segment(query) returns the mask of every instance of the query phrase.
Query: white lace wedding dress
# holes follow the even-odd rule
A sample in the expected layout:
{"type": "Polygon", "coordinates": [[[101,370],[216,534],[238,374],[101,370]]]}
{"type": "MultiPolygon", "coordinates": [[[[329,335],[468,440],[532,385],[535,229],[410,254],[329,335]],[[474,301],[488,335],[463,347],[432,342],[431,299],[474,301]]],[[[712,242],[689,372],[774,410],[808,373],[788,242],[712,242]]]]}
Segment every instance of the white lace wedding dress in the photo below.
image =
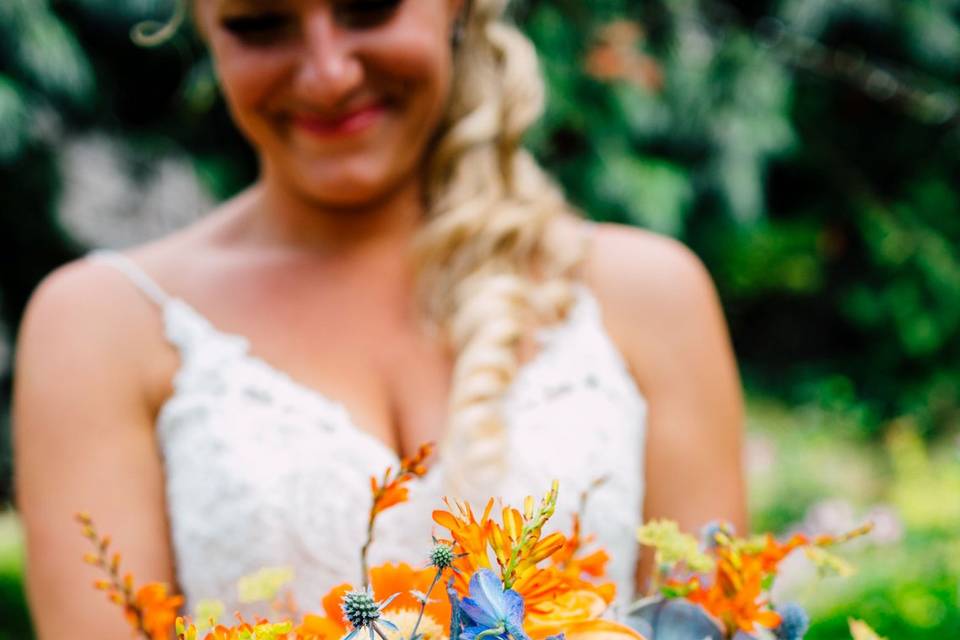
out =
{"type": "MultiPolygon", "coordinates": [[[[369,476],[399,462],[394,451],[357,427],[341,403],[299,383],[252,354],[246,338],[220,331],[187,303],[166,293],[122,253],[97,251],[89,256],[124,272],[161,309],[167,338],[178,349],[181,359],[172,394],[159,413],[155,432],[165,465],[167,502],[179,586],[186,597],[189,613],[201,599],[220,599],[231,612],[259,613],[261,608],[238,601],[238,579],[263,568],[290,567],[296,572],[291,588],[301,610],[318,611],[320,598],[335,584],[359,581],[360,554],[370,502],[369,476]]],[[[509,441],[508,476],[484,493],[520,507],[524,495],[543,496],[554,478],[559,480],[560,493],[556,512],[546,530],[568,530],[581,492],[599,477],[608,480],[591,494],[582,528],[612,555],[607,577],[616,582],[619,604],[632,597],[637,547],[635,533],[640,522],[644,490],[643,467],[646,404],[603,325],[598,303],[589,289],[578,284],[576,303],[564,324],[541,330],[539,354],[522,367],[503,401],[509,441]]],[[[411,485],[411,500],[384,513],[379,519],[370,556],[372,566],[390,560],[425,567],[433,527],[431,511],[440,508],[442,461],[437,461],[422,480],[411,485]]]]}

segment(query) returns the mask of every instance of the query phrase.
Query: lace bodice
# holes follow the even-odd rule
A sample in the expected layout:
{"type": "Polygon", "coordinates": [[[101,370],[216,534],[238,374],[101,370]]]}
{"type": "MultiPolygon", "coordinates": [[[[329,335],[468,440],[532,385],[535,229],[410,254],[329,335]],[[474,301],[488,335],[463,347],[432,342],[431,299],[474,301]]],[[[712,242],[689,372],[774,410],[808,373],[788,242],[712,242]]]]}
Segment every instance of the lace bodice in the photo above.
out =
{"type": "MultiPolygon", "coordinates": [[[[255,606],[238,602],[237,580],[262,568],[288,567],[294,570],[293,594],[301,609],[317,611],[320,599],[333,585],[360,579],[360,553],[370,501],[369,476],[399,462],[395,452],[378,439],[358,428],[343,405],[300,383],[251,354],[248,339],[220,331],[183,300],[167,295],[129,259],[119,253],[97,252],[90,256],[120,269],[161,307],[167,339],[178,349],[181,360],[170,396],[157,417],[156,437],[164,459],[167,505],[178,579],[190,612],[199,600],[214,598],[224,602],[227,612],[263,613],[255,606]]],[[[582,491],[601,476],[607,481],[591,493],[582,528],[612,555],[607,576],[617,583],[618,603],[632,597],[637,548],[635,533],[641,517],[643,494],[643,456],[646,404],[604,327],[598,303],[588,287],[577,285],[577,301],[564,323],[538,332],[539,353],[521,368],[503,400],[510,458],[499,486],[482,491],[519,507],[525,495],[543,495],[554,478],[561,484],[557,510],[546,530],[568,530],[582,491]]],[[[431,543],[432,510],[441,507],[443,460],[436,461],[423,479],[412,484],[410,500],[380,515],[369,557],[372,565],[388,561],[424,566],[431,543]]]]}

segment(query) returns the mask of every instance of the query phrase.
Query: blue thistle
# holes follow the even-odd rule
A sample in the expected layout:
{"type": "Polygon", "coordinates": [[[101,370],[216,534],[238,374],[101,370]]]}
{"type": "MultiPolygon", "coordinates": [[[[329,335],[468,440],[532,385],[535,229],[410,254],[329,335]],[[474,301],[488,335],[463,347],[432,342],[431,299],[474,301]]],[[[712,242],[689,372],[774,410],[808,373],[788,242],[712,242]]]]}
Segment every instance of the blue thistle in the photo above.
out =
{"type": "Polygon", "coordinates": [[[432,549],[430,555],[430,564],[440,570],[450,567],[457,556],[455,555],[452,546],[438,542],[432,549]]]}
{"type": "Polygon", "coordinates": [[[380,616],[383,610],[400,593],[394,594],[382,602],[376,602],[371,589],[368,587],[365,589],[350,591],[343,596],[341,607],[345,617],[353,629],[343,640],[351,640],[363,629],[369,630],[369,640],[375,640],[375,634],[381,638],[386,638],[379,625],[385,626],[395,631],[398,630],[394,624],[380,616]]]}
{"type": "Polygon", "coordinates": [[[802,640],[809,627],[809,617],[803,608],[798,605],[793,603],[789,603],[777,609],[777,613],[781,616],[781,623],[774,631],[775,636],[780,640],[802,640]]]}

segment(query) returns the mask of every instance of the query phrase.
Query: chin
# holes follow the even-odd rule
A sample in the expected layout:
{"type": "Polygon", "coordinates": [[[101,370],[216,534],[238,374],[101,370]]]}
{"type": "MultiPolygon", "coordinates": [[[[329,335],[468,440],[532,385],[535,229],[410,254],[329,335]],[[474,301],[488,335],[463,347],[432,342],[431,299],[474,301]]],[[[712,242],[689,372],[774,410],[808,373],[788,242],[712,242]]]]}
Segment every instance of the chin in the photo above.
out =
{"type": "Polygon", "coordinates": [[[338,172],[337,176],[326,175],[312,178],[308,176],[298,180],[298,190],[307,198],[319,206],[342,208],[361,208],[367,205],[372,205],[382,200],[395,190],[395,183],[382,177],[376,178],[345,175],[338,172]]]}

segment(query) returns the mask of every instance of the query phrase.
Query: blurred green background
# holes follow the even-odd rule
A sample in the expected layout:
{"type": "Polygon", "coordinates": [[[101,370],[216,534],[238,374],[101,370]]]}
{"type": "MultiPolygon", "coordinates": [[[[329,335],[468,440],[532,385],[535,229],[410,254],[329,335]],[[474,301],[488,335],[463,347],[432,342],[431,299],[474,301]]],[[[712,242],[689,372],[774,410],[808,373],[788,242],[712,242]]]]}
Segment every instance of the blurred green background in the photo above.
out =
{"type": "MultiPolygon", "coordinates": [[[[635,224],[681,238],[703,258],[717,282],[732,331],[749,399],[748,461],[754,522],[757,529],[839,531],[872,517],[877,531],[845,554],[860,567],[855,577],[817,582],[801,559],[788,565],[777,587],[782,596],[809,605],[815,621],[808,638],[845,639],[847,616],[863,617],[890,639],[960,638],[960,142],[960,0],[792,0],[741,2],[702,0],[523,0],[511,7],[515,19],[533,37],[541,54],[550,90],[549,109],[528,142],[579,205],[594,218],[635,224]]],[[[132,45],[128,30],[139,20],[169,16],[170,0],[1,0],[0,5],[0,372],[0,503],[10,500],[9,396],[14,337],[25,301],[43,275],[94,246],[127,246],[186,224],[254,178],[254,158],[231,127],[202,48],[187,31],[162,48],[147,50],[132,45]]],[[[31,638],[21,585],[22,547],[14,513],[0,513],[0,640],[31,638]]]]}

